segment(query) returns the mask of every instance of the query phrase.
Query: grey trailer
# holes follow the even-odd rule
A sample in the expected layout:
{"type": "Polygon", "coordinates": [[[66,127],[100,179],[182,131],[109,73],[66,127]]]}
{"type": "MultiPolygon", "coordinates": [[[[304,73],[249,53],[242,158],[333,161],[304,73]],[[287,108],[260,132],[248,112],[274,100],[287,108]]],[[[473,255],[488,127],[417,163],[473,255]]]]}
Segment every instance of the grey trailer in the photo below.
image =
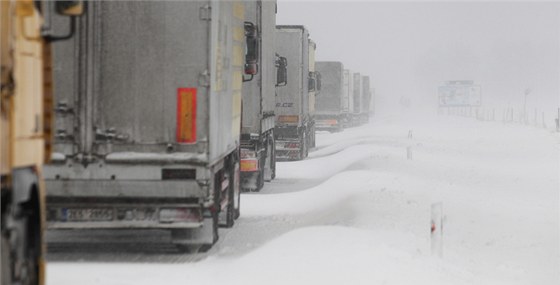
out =
{"type": "Polygon", "coordinates": [[[354,103],[353,96],[353,78],[351,70],[345,69],[343,75],[343,89],[342,102],[342,106],[343,128],[347,128],[352,126],[352,118],[354,106],[353,101],[354,103]]]}
{"type": "MultiPolygon", "coordinates": [[[[231,227],[240,213],[239,158],[243,67],[256,65],[245,52],[254,34],[245,24],[244,2],[238,1],[87,1],[87,16],[78,19],[74,38],[54,45],[54,75],[56,95],[55,107],[56,117],[53,162],[44,171],[47,191],[48,224],[49,231],[84,232],[91,236],[99,236],[101,242],[111,237],[107,232],[127,233],[126,237],[138,236],[138,229],[147,233],[164,232],[170,241],[182,249],[207,250],[218,238],[218,225],[231,227]]],[[[130,239],[122,238],[119,242],[128,243],[130,239]]]]}
{"type": "Polygon", "coordinates": [[[345,91],[344,76],[344,68],[342,62],[336,62],[331,61],[327,62],[316,62],[317,71],[321,74],[322,85],[320,95],[316,97],[315,116],[316,130],[339,131],[343,130],[344,112],[349,108],[344,104],[343,95],[345,91]]]}
{"type": "Polygon", "coordinates": [[[361,85],[362,78],[360,73],[354,73],[353,76],[353,110],[351,118],[352,120],[352,124],[353,126],[357,126],[361,124],[361,110],[363,102],[362,93],[362,83],[361,85]]]}
{"type": "Polygon", "coordinates": [[[364,124],[369,122],[370,108],[371,97],[370,82],[370,77],[368,76],[362,76],[362,101],[360,113],[360,121],[363,125],[364,124]]]}
{"type": "Polygon", "coordinates": [[[276,28],[276,51],[286,57],[288,63],[287,70],[287,84],[277,89],[275,114],[276,114],[275,136],[276,144],[276,158],[280,160],[298,160],[307,157],[309,148],[314,145],[315,127],[312,115],[314,108],[310,103],[314,104],[314,97],[317,84],[316,73],[310,70],[310,61],[314,62],[314,59],[310,60],[310,55],[314,57],[315,45],[310,39],[308,31],[304,26],[290,25],[281,25],[276,28]]]}
{"type": "Polygon", "coordinates": [[[277,77],[277,61],[281,61],[275,52],[276,0],[260,1],[246,1],[246,21],[253,23],[258,31],[259,50],[258,54],[260,65],[258,73],[249,81],[243,83],[243,108],[241,138],[241,161],[240,166],[242,191],[259,191],[263,186],[265,181],[270,181],[275,178],[276,167],[274,133],[275,119],[275,108],[277,77]]]}

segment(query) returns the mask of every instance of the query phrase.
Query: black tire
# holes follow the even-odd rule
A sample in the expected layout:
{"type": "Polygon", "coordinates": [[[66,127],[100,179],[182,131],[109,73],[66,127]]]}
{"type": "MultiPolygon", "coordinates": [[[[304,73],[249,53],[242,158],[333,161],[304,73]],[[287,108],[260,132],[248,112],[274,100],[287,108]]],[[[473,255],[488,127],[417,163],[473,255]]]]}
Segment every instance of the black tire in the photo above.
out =
{"type": "Polygon", "coordinates": [[[234,188],[235,187],[234,183],[235,183],[233,166],[230,165],[228,170],[229,174],[229,186],[227,192],[228,190],[228,205],[226,211],[226,223],[225,228],[229,228],[233,227],[235,220],[235,212],[234,201],[235,197],[234,188]]]}
{"type": "Polygon", "coordinates": [[[307,138],[305,132],[305,130],[302,134],[301,143],[303,144],[300,151],[300,159],[303,160],[306,156],[307,158],[307,138]]]}
{"type": "Polygon", "coordinates": [[[272,135],[270,140],[271,144],[270,143],[271,150],[271,173],[271,180],[274,180],[276,176],[276,153],[274,137],[272,135]]]}
{"type": "Polygon", "coordinates": [[[238,219],[240,216],[240,206],[241,200],[240,198],[242,189],[240,184],[241,182],[240,178],[239,161],[237,157],[235,157],[233,165],[233,171],[234,183],[234,187],[237,187],[237,194],[234,188],[234,202],[236,198],[237,200],[237,207],[236,209],[234,204],[234,219],[238,219]]]}
{"type": "Polygon", "coordinates": [[[39,280],[39,259],[41,255],[42,246],[41,245],[41,229],[40,208],[38,202],[38,197],[32,196],[31,201],[23,206],[24,212],[24,216],[23,220],[25,224],[27,242],[22,246],[25,246],[25,264],[26,276],[22,276],[21,284],[26,285],[38,284],[39,280]]]}
{"type": "Polygon", "coordinates": [[[12,274],[12,262],[11,251],[9,241],[7,236],[3,233],[1,235],[1,279],[2,285],[7,284],[12,284],[11,278],[12,274]]]}
{"type": "Polygon", "coordinates": [[[211,249],[214,244],[219,240],[219,234],[218,230],[219,226],[219,214],[220,213],[216,212],[212,214],[213,223],[212,227],[213,233],[213,240],[211,244],[203,244],[197,249],[191,247],[191,250],[193,250],[193,252],[206,252],[210,249],[211,249]]]}

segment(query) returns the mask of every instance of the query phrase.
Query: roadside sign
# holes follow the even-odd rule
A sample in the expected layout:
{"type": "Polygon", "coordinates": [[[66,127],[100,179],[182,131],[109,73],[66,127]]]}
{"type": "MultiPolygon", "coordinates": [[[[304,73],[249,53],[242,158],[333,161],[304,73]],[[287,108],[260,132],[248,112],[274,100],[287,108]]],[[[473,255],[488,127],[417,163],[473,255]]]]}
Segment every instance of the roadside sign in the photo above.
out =
{"type": "Polygon", "coordinates": [[[445,85],[438,87],[439,107],[464,106],[481,106],[481,87],[478,85],[474,85],[473,81],[447,81],[445,85]]]}

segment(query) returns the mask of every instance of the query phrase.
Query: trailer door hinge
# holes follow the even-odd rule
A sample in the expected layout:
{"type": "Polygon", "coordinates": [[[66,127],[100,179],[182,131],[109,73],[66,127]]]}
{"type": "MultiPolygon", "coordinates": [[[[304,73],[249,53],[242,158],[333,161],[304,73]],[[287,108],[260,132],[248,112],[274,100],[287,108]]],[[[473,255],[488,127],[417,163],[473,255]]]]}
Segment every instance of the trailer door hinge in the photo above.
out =
{"type": "Polygon", "coordinates": [[[206,6],[201,7],[199,11],[199,14],[200,20],[205,20],[210,21],[211,19],[211,7],[208,5],[204,5],[206,6]]]}
{"type": "Polygon", "coordinates": [[[198,77],[198,85],[202,87],[206,87],[210,86],[210,74],[207,69],[206,71],[201,72],[198,77]]]}

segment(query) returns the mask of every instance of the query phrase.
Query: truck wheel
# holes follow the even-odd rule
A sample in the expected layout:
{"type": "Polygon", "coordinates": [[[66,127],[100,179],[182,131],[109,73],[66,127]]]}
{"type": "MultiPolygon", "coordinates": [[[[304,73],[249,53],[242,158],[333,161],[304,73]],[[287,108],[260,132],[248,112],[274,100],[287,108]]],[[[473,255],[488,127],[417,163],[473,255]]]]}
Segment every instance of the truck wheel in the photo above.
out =
{"type": "Polygon", "coordinates": [[[233,166],[231,166],[231,167],[228,171],[230,175],[228,177],[229,181],[228,194],[228,205],[226,209],[226,223],[224,227],[229,228],[233,227],[235,218],[235,206],[234,208],[235,195],[234,186],[235,188],[234,182],[235,184],[234,173],[233,166]]]}
{"type": "Polygon", "coordinates": [[[307,146],[307,139],[305,131],[302,136],[302,140],[301,141],[303,145],[302,146],[300,155],[300,159],[302,160],[307,157],[308,153],[307,146]]]}
{"type": "Polygon", "coordinates": [[[233,175],[234,179],[234,202],[237,202],[235,203],[234,204],[234,219],[238,219],[240,216],[240,198],[241,186],[239,163],[237,159],[234,165],[234,171],[233,175]]]}
{"type": "Polygon", "coordinates": [[[21,219],[24,224],[24,229],[25,233],[21,236],[25,237],[25,241],[17,245],[19,246],[25,246],[24,253],[25,251],[25,261],[22,269],[21,284],[38,284],[39,280],[39,261],[41,249],[41,232],[40,208],[38,202],[38,198],[33,195],[30,201],[22,205],[24,217],[21,219]]]}
{"type": "Polygon", "coordinates": [[[275,179],[276,175],[276,155],[275,142],[273,136],[271,138],[271,147],[270,145],[271,151],[271,180],[275,179]]]}
{"type": "Polygon", "coordinates": [[[261,169],[259,172],[257,179],[257,187],[256,192],[260,191],[263,188],[265,179],[265,170],[264,170],[266,162],[266,158],[265,157],[261,157],[261,158],[259,161],[259,168],[261,169]]]}
{"type": "MultiPolygon", "coordinates": [[[[219,212],[212,213],[212,218],[213,222],[212,225],[213,239],[212,243],[208,244],[202,244],[195,252],[207,252],[219,239],[219,235],[218,231],[219,225],[219,214],[219,212]]],[[[194,252],[195,248],[191,248],[194,252]]]]}
{"type": "MultiPolygon", "coordinates": [[[[12,265],[11,250],[8,238],[4,232],[2,232],[1,237],[1,279],[2,285],[7,284],[12,284],[12,265]]],[[[4,222],[3,220],[3,224],[5,224],[4,222]]]]}

